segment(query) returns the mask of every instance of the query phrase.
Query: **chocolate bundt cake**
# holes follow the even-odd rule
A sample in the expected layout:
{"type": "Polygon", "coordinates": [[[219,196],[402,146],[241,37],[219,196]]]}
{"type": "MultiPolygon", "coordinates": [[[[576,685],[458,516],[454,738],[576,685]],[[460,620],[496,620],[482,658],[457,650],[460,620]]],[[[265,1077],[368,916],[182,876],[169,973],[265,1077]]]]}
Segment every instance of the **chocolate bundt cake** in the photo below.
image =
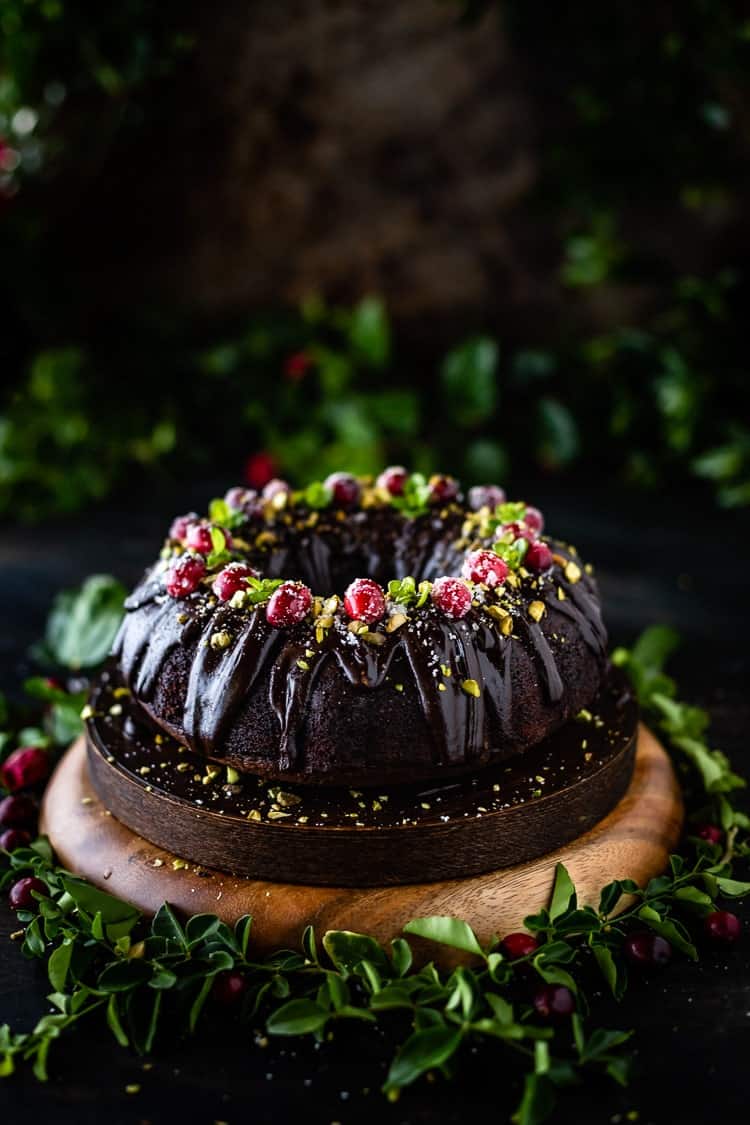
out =
{"type": "Polygon", "coordinates": [[[127,611],[113,651],[123,682],[156,726],[207,758],[269,778],[308,783],[364,786],[443,777],[515,755],[535,745],[593,701],[606,672],[606,641],[594,579],[573,548],[543,535],[542,513],[523,503],[509,503],[496,485],[471,489],[465,500],[452,477],[423,477],[391,467],[374,482],[339,473],[296,493],[283,481],[271,481],[261,495],[236,487],[211,505],[207,519],[192,513],[174,520],[161,555],[126,602],[127,611]]]}

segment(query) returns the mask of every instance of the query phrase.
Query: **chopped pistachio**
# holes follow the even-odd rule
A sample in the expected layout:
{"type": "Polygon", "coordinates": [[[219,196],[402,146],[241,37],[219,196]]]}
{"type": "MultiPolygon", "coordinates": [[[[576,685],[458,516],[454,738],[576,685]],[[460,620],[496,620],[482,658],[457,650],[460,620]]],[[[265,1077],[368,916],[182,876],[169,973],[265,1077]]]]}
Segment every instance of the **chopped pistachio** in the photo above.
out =
{"type": "Polygon", "coordinates": [[[535,622],[539,622],[546,613],[546,607],[543,602],[537,600],[530,602],[528,609],[529,614],[535,622]]]}
{"type": "Polygon", "coordinates": [[[247,814],[247,819],[254,821],[259,821],[262,819],[260,811],[256,809],[251,809],[247,814]]]}
{"type": "Polygon", "coordinates": [[[226,770],[226,778],[228,784],[235,784],[239,782],[240,777],[239,772],[232,767],[227,765],[226,770]]]}
{"type": "Polygon", "coordinates": [[[221,630],[211,635],[210,640],[210,644],[213,649],[223,649],[229,646],[231,642],[231,636],[227,631],[221,630]]]}
{"type": "Polygon", "coordinates": [[[299,658],[296,662],[297,667],[306,672],[310,672],[310,666],[307,661],[299,658]]]}
{"type": "Polygon", "coordinates": [[[579,581],[582,575],[581,569],[578,564],[571,560],[566,563],[564,570],[565,577],[573,584],[579,581]]]}
{"type": "Polygon", "coordinates": [[[477,698],[481,697],[481,690],[479,685],[475,679],[467,679],[462,681],[461,686],[462,690],[466,693],[477,698]]]}
{"type": "Polygon", "coordinates": [[[504,617],[500,623],[500,631],[505,636],[510,636],[513,631],[513,617],[509,615],[504,617]]]}
{"type": "Polygon", "coordinates": [[[408,620],[407,616],[402,613],[396,613],[389,618],[386,624],[386,632],[391,633],[402,627],[408,620]]]}

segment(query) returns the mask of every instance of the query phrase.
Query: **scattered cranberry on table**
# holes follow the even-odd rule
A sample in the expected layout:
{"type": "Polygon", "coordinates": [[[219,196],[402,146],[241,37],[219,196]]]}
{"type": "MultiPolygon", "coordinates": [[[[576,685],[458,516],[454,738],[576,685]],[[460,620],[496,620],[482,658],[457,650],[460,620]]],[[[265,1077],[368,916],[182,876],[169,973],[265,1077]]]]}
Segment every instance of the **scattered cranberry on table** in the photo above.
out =
{"type": "Polygon", "coordinates": [[[530,543],[522,564],[529,569],[536,571],[542,571],[547,570],[552,566],[553,560],[552,552],[546,543],[539,541],[530,543]]]}
{"type": "Polygon", "coordinates": [[[247,589],[246,578],[258,578],[258,572],[245,563],[237,562],[228,565],[217,575],[212,585],[212,590],[222,602],[229,601],[237,591],[247,589]]]}
{"type": "Polygon", "coordinates": [[[392,496],[402,496],[405,484],[408,477],[408,471],[402,466],[389,466],[378,476],[376,481],[377,487],[385,490],[392,496]]]}
{"type": "Polygon", "coordinates": [[[353,475],[343,472],[336,472],[329,475],[324,482],[325,486],[331,490],[333,502],[343,508],[350,508],[356,505],[360,498],[361,490],[359,483],[353,475]]]}
{"type": "Polygon", "coordinates": [[[476,550],[468,554],[463,562],[462,572],[463,576],[472,581],[485,584],[493,587],[504,583],[509,572],[509,568],[506,562],[493,552],[488,550],[476,550]]]}
{"type": "Polygon", "coordinates": [[[245,975],[238,971],[228,970],[216,974],[212,987],[212,995],[214,1000],[223,1007],[233,1007],[241,1000],[247,989],[247,981],[245,975]]]}
{"type": "Polygon", "coordinates": [[[575,997],[570,989],[563,985],[549,984],[538,989],[533,998],[533,1005],[538,1015],[547,1020],[554,1021],[562,1020],[572,1015],[576,1009],[575,997]]]}
{"type": "Polygon", "coordinates": [[[289,581],[285,582],[274,591],[266,607],[266,617],[270,625],[279,628],[293,625],[302,621],[308,613],[312,604],[312,594],[308,587],[301,583],[289,581]]]}
{"type": "Polygon", "coordinates": [[[170,539],[182,542],[185,538],[189,527],[198,522],[200,517],[194,512],[190,512],[175,518],[170,526],[169,535],[170,539]]]}
{"type": "Polygon", "coordinates": [[[40,747],[21,747],[11,753],[0,768],[0,776],[5,787],[12,792],[16,790],[32,786],[45,779],[50,771],[50,758],[48,753],[40,747]]]}
{"type": "Polygon", "coordinates": [[[704,840],[712,844],[720,844],[723,839],[723,832],[721,828],[716,825],[710,824],[703,824],[695,828],[695,835],[704,840]]]}
{"type": "Polygon", "coordinates": [[[627,959],[632,965],[644,968],[656,968],[663,967],[669,963],[672,957],[673,950],[668,940],[650,931],[638,931],[628,936],[623,943],[623,951],[627,959]]]}
{"type": "Polygon", "coordinates": [[[11,886],[9,893],[9,900],[11,907],[15,910],[33,910],[37,908],[37,900],[33,897],[32,892],[36,892],[47,896],[47,887],[39,878],[28,876],[19,880],[11,886]]]}
{"type": "Polygon", "coordinates": [[[707,936],[715,945],[729,946],[735,944],[740,938],[742,927],[740,919],[733,913],[726,911],[716,911],[707,915],[703,920],[704,930],[707,936]]]}
{"type": "Polygon", "coordinates": [[[31,833],[24,829],[18,828],[7,828],[0,836],[0,845],[6,852],[11,852],[17,848],[24,847],[31,843],[32,838],[31,833]]]}
{"type": "Polygon", "coordinates": [[[434,503],[444,503],[454,499],[457,495],[459,486],[457,481],[453,477],[437,474],[429,478],[430,500],[434,503]]]}
{"type": "Polygon", "coordinates": [[[500,944],[500,950],[505,957],[510,960],[516,960],[534,953],[539,947],[538,941],[530,934],[523,932],[515,932],[507,935],[503,938],[500,944]]]}
{"type": "Polygon", "coordinates": [[[381,587],[374,580],[366,578],[360,578],[353,581],[346,590],[344,597],[344,608],[350,618],[370,624],[377,622],[384,616],[386,605],[385,596],[381,587]]]}
{"type": "Polygon", "coordinates": [[[489,484],[476,486],[469,489],[467,498],[469,506],[474,512],[486,507],[494,510],[498,506],[506,502],[506,494],[504,490],[496,485],[489,484]]]}
{"type": "Polygon", "coordinates": [[[29,796],[22,794],[16,794],[5,797],[0,803],[0,826],[12,828],[33,828],[37,818],[37,807],[35,803],[29,796]]]}
{"type": "Polygon", "coordinates": [[[306,351],[299,351],[288,355],[284,361],[283,368],[284,374],[287,379],[293,382],[301,380],[306,374],[313,364],[313,359],[306,351]]]}
{"type": "Polygon", "coordinates": [[[166,588],[169,595],[175,598],[182,598],[194,592],[199,586],[206,572],[206,566],[202,558],[195,556],[186,556],[172,563],[167,573],[166,588]]]}
{"type": "Polygon", "coordinates": [[[445,576],[436,579],[432,586],[431,593],[431,599],[438,609],[451,619],[461,619],[469,612],[472,602],[472,594],[465,582],[457,578],[445,576]]]}

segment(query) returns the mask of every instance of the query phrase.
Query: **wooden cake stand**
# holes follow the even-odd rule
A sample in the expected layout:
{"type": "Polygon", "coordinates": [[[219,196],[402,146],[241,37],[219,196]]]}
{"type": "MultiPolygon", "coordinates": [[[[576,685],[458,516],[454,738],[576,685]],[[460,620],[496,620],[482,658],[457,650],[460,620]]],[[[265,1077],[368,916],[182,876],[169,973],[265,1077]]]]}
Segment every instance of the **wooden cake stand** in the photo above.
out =
{"type": "MultiPolygon", "coordinates": [[[[75,742],[59,764],[47,788],[40,822],[63,866],[150,914],[166,901],[184,913],[214,913],[230,924],[243,914],[252,914],[255,947],[259,952],[298,946],[304,926],[312,923],[319,932],[340,928],[368,933],[384,943],[399,934],[408,919],[428,915],[455,915],[468,921],[484,944],[496,933],[503,934],[521,928],[524,917],[547,904],[557,861],[564,862],[577,886],[580,902],[596,904],[601,886],[615,878],[633,878],[641,884],[664,869],[682,828],[683,808],[679,787],[667,754],[643,724],[638,730],[634,769],[620,800],[598,823],[564,845],[520,864],[466,877],[384,886],[330,886],[254,879],[231,874],[187,860],[144,839],[115,818],[98,797],[91,780],[84,738],[75,742]]],[[[419,827],[411,829],[410,847],[419,848],[419,827]]],[[[433,870],[425,863],[425,876],[433,870]]],[[[429,955],[440,955],[436,946],[429,955]]]]}

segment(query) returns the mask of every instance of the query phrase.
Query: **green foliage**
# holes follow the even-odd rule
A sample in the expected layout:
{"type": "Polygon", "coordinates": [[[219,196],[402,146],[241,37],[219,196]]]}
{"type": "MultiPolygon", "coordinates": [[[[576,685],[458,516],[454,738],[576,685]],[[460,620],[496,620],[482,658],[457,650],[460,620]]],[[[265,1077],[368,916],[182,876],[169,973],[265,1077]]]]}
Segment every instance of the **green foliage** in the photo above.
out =
{"type": "Polygon", "coordinates": [[[38,654],[58,665],[73,671],[94,667],[103,661],[110,649],[124,612],[123,607],[126,591],[121,583],[109,575],[91,575],[79,589],[63,591],[57,595],[48,619],[43,643],[38,650],[38,654]]]}

